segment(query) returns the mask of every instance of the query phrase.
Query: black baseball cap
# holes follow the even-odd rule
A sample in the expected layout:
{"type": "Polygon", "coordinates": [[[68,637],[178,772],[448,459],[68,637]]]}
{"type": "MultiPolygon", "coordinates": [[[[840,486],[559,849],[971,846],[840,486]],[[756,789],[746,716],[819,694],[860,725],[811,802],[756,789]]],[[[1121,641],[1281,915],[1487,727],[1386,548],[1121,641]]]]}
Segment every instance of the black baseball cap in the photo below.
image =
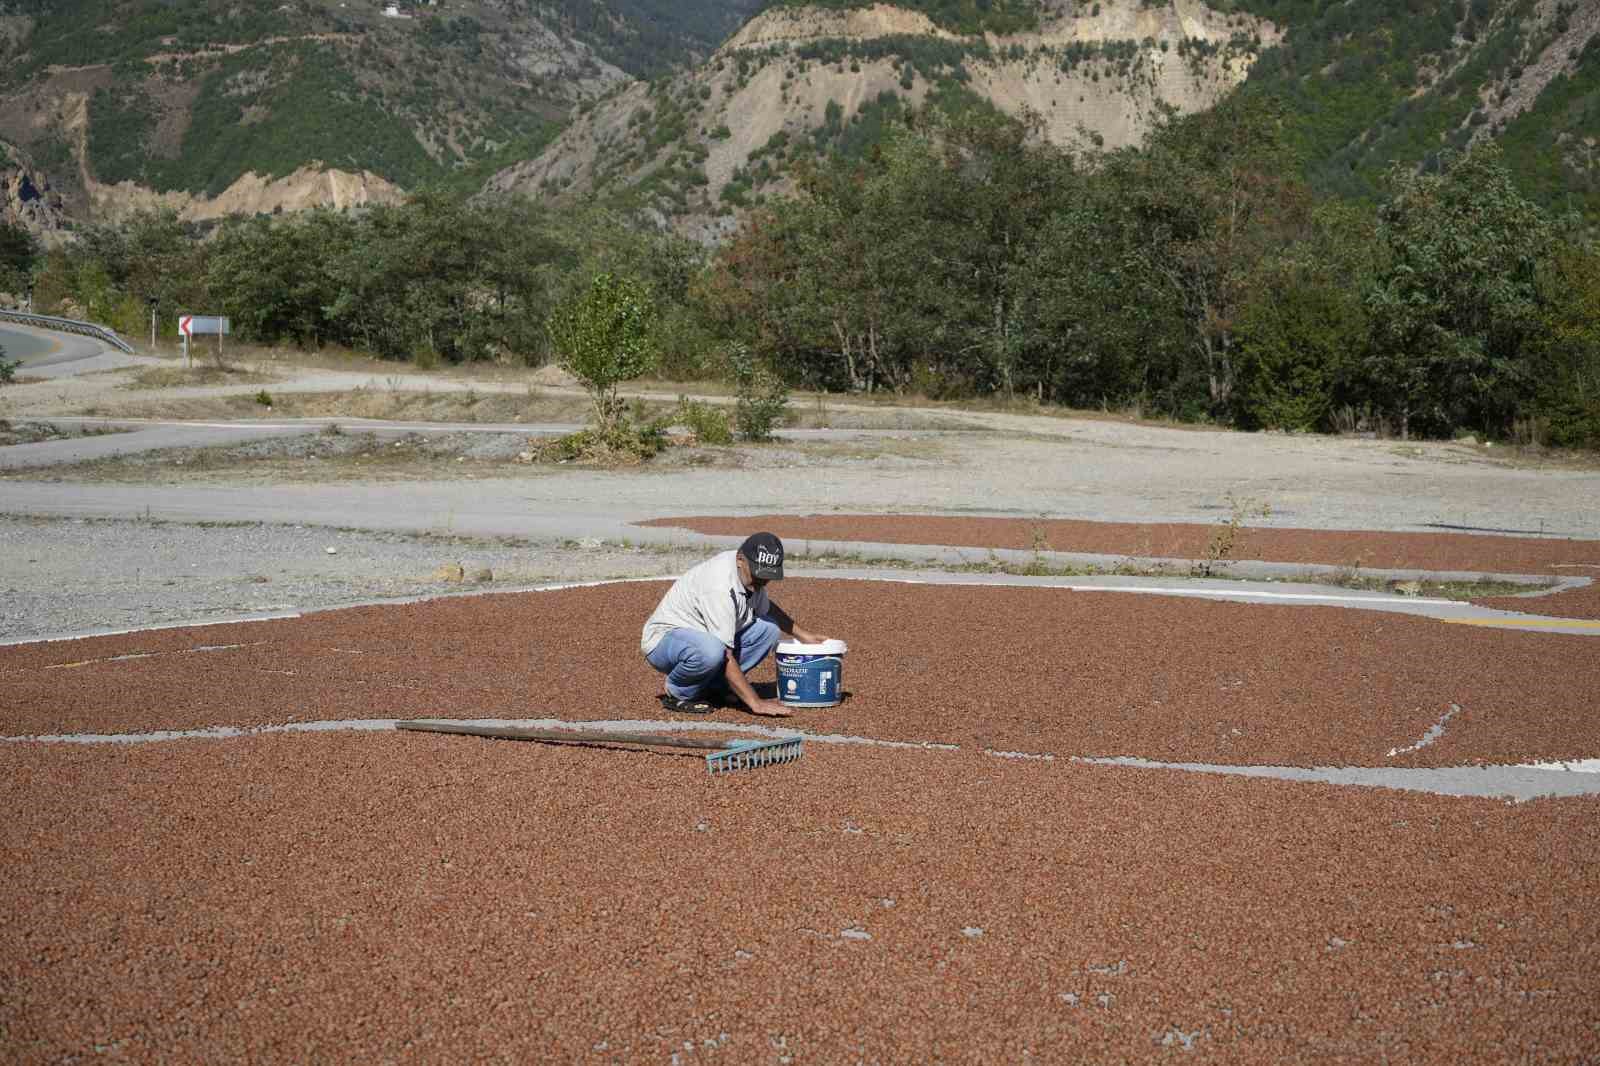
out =
{"type": "Polygon", "coordinates": [[[740,546],[739,553],[748,561],[752,578],[764,580],[782,580],[784,576],[783,569],[784,550],[781,540],[771,532],[761,532],[749,536],[740,546]]]}

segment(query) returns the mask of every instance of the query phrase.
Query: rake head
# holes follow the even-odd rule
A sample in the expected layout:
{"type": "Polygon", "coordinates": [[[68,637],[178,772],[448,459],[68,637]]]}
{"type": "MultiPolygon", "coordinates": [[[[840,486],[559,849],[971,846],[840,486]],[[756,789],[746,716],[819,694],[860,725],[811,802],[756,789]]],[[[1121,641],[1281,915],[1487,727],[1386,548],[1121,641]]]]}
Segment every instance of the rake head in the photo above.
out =
{"type": "Polygon", "coordinates": [[[797,736],[780,740],[764,741],[728,741],[726,750],[709,753],[705,757],[708,770],[712,776],[794,761],[803,754],[803,738],[797,736]]]}

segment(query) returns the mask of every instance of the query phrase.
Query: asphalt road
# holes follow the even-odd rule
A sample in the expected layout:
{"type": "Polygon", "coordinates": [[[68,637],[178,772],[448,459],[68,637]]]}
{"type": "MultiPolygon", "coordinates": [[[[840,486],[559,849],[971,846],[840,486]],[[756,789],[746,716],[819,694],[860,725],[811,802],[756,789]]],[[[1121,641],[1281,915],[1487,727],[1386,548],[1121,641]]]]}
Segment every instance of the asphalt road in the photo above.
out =
{"type": "Polygon", "coordinates": [[[100,341],[88,337],[39,329],[14,323],[0,323],[0,348],[4,349],[7,358],[22,363],[17,369],[18,376],[48,378],[133,365],[149,360],[106,349],[100,341]]]}

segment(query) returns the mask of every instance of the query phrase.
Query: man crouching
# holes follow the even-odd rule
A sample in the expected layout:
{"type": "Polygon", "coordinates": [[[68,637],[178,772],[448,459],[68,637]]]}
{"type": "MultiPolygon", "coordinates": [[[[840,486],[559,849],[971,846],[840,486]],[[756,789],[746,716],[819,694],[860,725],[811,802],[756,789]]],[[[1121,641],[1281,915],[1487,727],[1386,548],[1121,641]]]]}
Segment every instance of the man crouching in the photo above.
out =
{"type": "Polygon", "coordinates": [[[650,665],[667,676],[661,702],[669,711],[709,713],[718,701],[734,695],[755,715],[789,716],[792,710],[780,701],[760,698],[746,676],[772,652],[783,635],[810,644],[827,638],[800,627],[769,597],[765,585],[783,578],[783,545],[775,535],[764,532],[750,535],[737,550],[725,551],[693,567],[673,584],[643,627],[641,649],[650,665]]]}

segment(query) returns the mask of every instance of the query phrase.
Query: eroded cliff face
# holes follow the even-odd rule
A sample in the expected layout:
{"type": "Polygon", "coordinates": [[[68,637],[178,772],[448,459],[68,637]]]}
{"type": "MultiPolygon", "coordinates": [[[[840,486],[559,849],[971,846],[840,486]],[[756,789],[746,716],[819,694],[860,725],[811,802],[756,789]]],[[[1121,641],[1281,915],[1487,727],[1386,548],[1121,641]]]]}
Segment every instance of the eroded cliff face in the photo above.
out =
{"type": "MultiPolygon", "coordinates": [[[[603,99],[579,118],[537,158],[502,170],[488,188],[550,198],[608,188],[654,188],[668,175],[690,174],[660,201],[661,217],[679,230],[711,242],[734,229],[739,211],[724,199],[723,190],[740,178],[779,136],[802,137],[823,126],[831,112],[845,126],[887,92],[916,107],[935,86],[921,73],[908,79],[903,57],[868,59],[857,45],[881,38],[924,38],[955,49],[965,40],[939,29],[923,14],[881,4],[862,9],[783,8],[753,18],[704,65],[662,87],[635,83],[603,99]],[[684,133],[663,142],[659,129],[668,114],[684,133]],[[844,59],[800,59],[800,47],[844,59]]],[[[973,40],[964,60],[965,87],[1009,114],[1037,116],[1043,136],[1055,143],[1115,148],[1140,142],[1167,108],[1183,115],[1209,108],[1244,80],[1257,53],[1280,37],[1277,27],[1249,16],[1214,11],[1198,0],[1180,0],[1152,9],[1135,0],[1051,1],[1037,32],[973,40]]],[[[769,191],[788,188],[780,178],[769,191]]]]}
{"type": "Polygon", "coordinates": [[[21,226],[31,232],[47,246],[57,243],[65,235],[67,220],[64,199],[45,172],[24,152],[12,145],[0,141],[0,221],[21,226]]]}
{"type": "Polygon", "coordinates": [[[926,36],[954,40],[956,35],[940,29],[924,14],[887,4],[877,4],[869,7],[846,10],[831,10],[820,8],[781,8],[771,10],[753,19],[723,45],[721,53],[829,38],[865,39],[898,35],[926,36]]]}
{"type": "Polygon", "coordinates": [[[49,123],[62,135],[71,158],[66,173],[48,174],[23,150],[0,140],[0,217],[24,225],[48,245],[64,240],[73,221],[115,221],[141,210],[171,209],[184,219],[199,221],[227,216],[293,212],[317,207],[356,208],[375,203],[397,203],[404,199],[404,190],[370,171],[352,172],[309,164],[277,179],[247,173],[216,197],[177,192],[160,193],[132,182],[109,184],[96,181],[86,161],[88,122],[88,92],[68,90],[52,101],[52,107],[38,109],[35,124],[49,123]]]}
{"type": "Polygon", "coordinates": [[[300,211],[321,207],[344,209],[379,203],[399,203],[406,197],[403,189],[370,172],[353,173],[307,166],[281,178],[267,179],[249,172],[213,199],[180,192],[158,193],[130,182],[108,185],[88,181],[88,191],[95,217],[114,221],[138,210],[172,209],[183,219],[198,221],[236,215],[270,214],[300,211]]]}

